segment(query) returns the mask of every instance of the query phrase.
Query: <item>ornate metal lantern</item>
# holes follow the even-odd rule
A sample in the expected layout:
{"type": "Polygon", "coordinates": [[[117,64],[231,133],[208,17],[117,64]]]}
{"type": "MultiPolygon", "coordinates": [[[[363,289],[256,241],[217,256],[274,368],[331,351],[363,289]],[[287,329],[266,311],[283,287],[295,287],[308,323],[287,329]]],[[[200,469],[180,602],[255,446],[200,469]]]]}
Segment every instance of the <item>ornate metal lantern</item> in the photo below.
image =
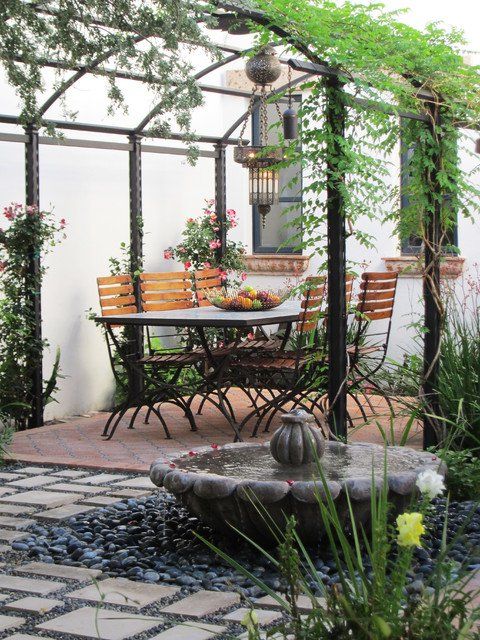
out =
{"type": "Polygon", "coordinates": [[[240,135],[239,144],[234,150],[234,160],[249,169],[249,203],[258,206],[259,211],[262,216],[263,226],[265,225],[265,217],[271,209],[271,205],[279,203],[279,170],[274,166],[283,160],[283,148],[268,147],[267,142],[268,125],[267,112],[267,87],[277,80],[281,72],[281,66],[273,47],[267,46],[262,48],[258,54],[250,59],[246,65],[246,75],[254,84],[247,114],[240,135]],[[248,120],[258,102],[260,102],[260,145],[252,146],[243,145],[243,137],[248,120]]]}

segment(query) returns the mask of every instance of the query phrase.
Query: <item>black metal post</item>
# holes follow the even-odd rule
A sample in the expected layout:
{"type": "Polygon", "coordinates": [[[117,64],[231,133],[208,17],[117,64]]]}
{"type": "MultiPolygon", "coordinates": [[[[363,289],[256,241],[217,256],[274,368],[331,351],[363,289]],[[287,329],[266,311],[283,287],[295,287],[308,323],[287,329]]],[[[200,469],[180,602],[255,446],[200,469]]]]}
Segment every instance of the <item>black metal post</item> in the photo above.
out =
{"type": "Polygon", "coordinates": [[[219,229],[218,234],[221,244],[217,251],[217,257],[220,264],[225,253],[226,247],[227,232],[226,225],[226,209],[227,205],[226,200],[226,144],[219,143],[214,146],[217,153],[215,160],[215,190],[216,210],[218,221],[218,225],[219,229]]]}
{"type": "MultiPolygon", "coordinates": [[[[143,259],[143,229],[142,206],[142,171],[141,162],[142,158],[141,135],[131,134],[128,139],[131,146],[129,153],[129,181],[130,203],[130,269],[133,276],[134,288],[137,307],[141,311],[141,300],[140,281],[136,275],[142,269],[143,259]]],[[[142,357],[144,352],[144,342],[143,327],[132,327],[135,352],[135,356],[142,357]]],[[[134,374],[132,392],[136,394],[140,392],[143,384],[140,374],[134,374]]]]}
{"type": "MultiPolygon", "coordinates": [[[[428,412],[431,416],[424,416],[423,445],[425,449],[435,445],[438,441],[436,426],[439,422],[434,416],[441,416],[437,387],[440,360],[439,356],[442,318],[438,303],[440,296],[441,207],[442,206],[441,189],[438,179],[438,174],[441,170],[441,154],[437,147],[437,151],[432,158],[433,167],[426,174],[427,187],[426,191],[430,197],[430,208],[426,222],[425,263],[425,272],[423,280],[424,303],[425,307],[424,368],[423,392],[428,405],[428,412]]],[[[431,118],[429,125],[430,135],[438,140],[441,135],[440,118],[437,105],[429,103],[431,118]]]]}
{"type": "MultiPolygon", "coordinates": [[[[25,129],[27,140],[25,144],[25,171],[26,205],[39,207],[39,136],[38,127],[29,124],[25,129]]],[[[27,366],[31,372],[31,412],[28,425],[31,428],[43,426],[44,422],[43,381],[43,361],[41,349],[34,348],[34,356],[27,366]]],[[[31,302],[34,319],[34,326],[31,338],[35,345],[41,346],[42,340],[41,282],[41,262],[37,247],[32,246],[28,266],[29,275],[34,285],[33,290],[28,290],[27,295],[31,296],[31,302]]]]}
{"type": "Polygon", "coordinates": [[[347,354],[346,349],[347,316],[345,284],[346,272],[346,259],[345,242],[346,238],[343,189],[344,178],[343,151],[339,139],[345,135],[345,108],[341,83],[335,78],[329,78],[325,81],[326,95],[326,117],[327,125],[332,135],[327,147],[327,240],[328,262],[328,323],[327,327],[329,367],[328,381],[329,419],[331,429],[338,436],[345,438],[347,434],[346,425],[347,354]]]}

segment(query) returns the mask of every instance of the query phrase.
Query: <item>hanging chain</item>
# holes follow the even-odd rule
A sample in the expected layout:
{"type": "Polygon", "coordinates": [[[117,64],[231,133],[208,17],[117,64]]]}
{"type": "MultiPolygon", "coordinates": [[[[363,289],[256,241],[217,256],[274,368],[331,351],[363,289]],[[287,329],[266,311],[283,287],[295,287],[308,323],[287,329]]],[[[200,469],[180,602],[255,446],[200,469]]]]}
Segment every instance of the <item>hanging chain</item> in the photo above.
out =
{"type": "Polygon", "coordinates": [[[260,99],[260,138],[261,146],[267,146],[268,120],[267,108],[266,101],[266,87],[262,86],[261,90],[260,99]]]}
{"type": "Polygon", "coordinates": [[[252,90],[250,99],[249,104],[245,118],[243,122],[242,128],[239,135],[239,139],[238,146],[243,146],[244,143],[243,138],[247,125],[249,119],[251,118],[255,101],[257,89],[257,85],[254,85],[252,90]]]}
{"type": "Polygon", "coordinates": [[[288,68],[288,88],[289,86],[288,95],[288,108],[291,109],[292,107],[293,94],[292,79],[292,69],[289,65],[288,68]]]}

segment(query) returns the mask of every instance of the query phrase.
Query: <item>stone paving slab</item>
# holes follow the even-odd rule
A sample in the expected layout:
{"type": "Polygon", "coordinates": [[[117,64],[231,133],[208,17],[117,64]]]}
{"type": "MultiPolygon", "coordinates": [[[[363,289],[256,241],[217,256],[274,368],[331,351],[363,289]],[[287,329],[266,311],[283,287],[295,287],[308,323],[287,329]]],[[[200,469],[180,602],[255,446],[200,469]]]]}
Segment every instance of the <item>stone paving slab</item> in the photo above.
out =
{"type": "Polygon", "coordinates": [[[88,473],[89,472],[70,469],[64,469],[66,470],[62,470],[52,473],[51,476],[63,478],[67,478],[72,479],[79,478],[88,475],[88,473]]]}
{"type": "Polygon", "coordinates": [[[20,626],[26,622],[24,618],[16,616],[9,616],[0,614],[0,632],[6,631],[6,630],[20,626]]]}
{"type": "Polygon", "coordinates": [[[15,489],[11,487],[9,488],[5,487],[1,487],[0,490],[0,496],[3,496],[10,495],[16,492],[16,489],[15,489]]]}
{"type": "Polygon", "coordinates": [[[37,516],[40,520],[41,519],[56,521],[61,521],[73,516],[74,516],[92,511],[94,507],[84,505],[72,504],[65,504],[65,505],[39,513],[37,516]]]}
{"type": "MultiPolygon", "coordinates": [[[[282,616],[280,612],[263,609],[255,609],[254,611],[258,619],[259,626],[265,626],[274,622],[281,620],[282,616]]],[[[234,623],[240,623],[251,609],[243,607],[223,616],[223,620],[234,623]]]]}
{"type": "Polygon", "coordinates": [[[17,518],[9,516],[0,516],[0,527],[9,527],[18,530],[24,529],[30,526],[36,522],[35,520],[31,519],[21,518],[17,518]]]}
{"type": "Polygon", "coordinates": [[[0,502],[31,505],[54,508],[73,502],[80,499],[79,494],[71,493],[65,493],[46,491],[38,491],[32,490],[0,498],[0,502]]]}
{"type": "Polygon", "coordinates": [[[24,474],[38,475],[40,474],[49,473],[50,469],[48,468],[37,466],[28,466],[26,467],[20,468],[18,472],[24,474]]]}
{"type": "Polygon", "coordinates": [[[117,503],[121,501],[121,497],[103,496],[92,496],[86,498],[82,500],[81,504],[96,506],[108,506],[117,503]]]}
{"type": "Polygon", "coordinates": [[[232,592],[222,592],[203,590],[178,601],[162,609],[163,613],[188,616],[198,618],[212,614],[221,609],[227,608],[239,603],[240,599],[239,594],[232,592]]]}
{"type": "Polygon", "coordinates": [[[0,575],[0,589],[15,591],[19,591],[41,595],[47,595],[65,587],[64,583],[17,576],[5,575],[0,575]]]}
{"type": "Polygon", "coordinates": [[[226,626],[214,625],[203,623],[190,622],[175,626],[152,637],[150,640],[208,640],[225,631],[226,631],[226,626]]]}
{"type": "Polygon", "coordinates": [[[148,476],[141,476],[143,477],[132,478],[118,482],[113,483],[115,488],[122,487],[120,488],[139,489],[151,489],[152,492],[158,488],[153,483],[148,476]]]}
{"type": "Polygon", "coordinates": [[[87,600],[97,602],[104,602],[112,604],[124,605],[137,608],[142,608],[152,603],[172,596],[176,594],[180,591],[179,587],[156,585],[149,583],[138,582],[123,578],[109,578],[99,582],[95,585],[90,585],[69,593],[67,597],[87,600]]]}
{"type": "Polygon", "coordinates": [[[0,480],[10,481],[17,480],[22,478],[22,474],[13,472],[0,472],[0,480]]]}
{"type": "Polygon", "coordinates": [[[28,515],[37,511],[35,507],[20,505],[0,503],[0,514],[4,514],[17,515],[21,516],[24,515],[28,515]]]}
{"type": "MultiPolygon", "coordinates": [[[[273,609],[283,610],[283,607],[271,596],[268,595],[261,598],[256,599],[254,603],[256,607],[257,606],[264,606],[273,609]]],[[[309,597],[304,595],[300,595],[297,600],[297,606],[300,611],[304,613],[310,612],[312,609],[312,603],[309,597]]],[[[316,599],[318,606],[325,608],[326,606],[326,602],[324,598],[318,597],[316,599]]],[[[284,599],[284,595],[280,594],[284,599]]]]}
{"type": "Polygon", "coordinates": [[[35,635],[35,636],[27,634],[20,633],[16,633],[13,635],[9,636],[4,640],[52,640],[52,639],[45,636],[40,637],[35,635]]]}
{"type": "Polygon", "coordinates": [[[9,529],[0,528],[0,540],[7,542],[13,542],[17,540],[21,540],[29,535],[28,533],[17,531],[9,529]]]}
{"type": "Polygon", "coordinates": [[[6,487],[15,487],[27,489],[32,488],[36,488],[44,486],[48,484],[54,483],[56,479],[46,475],[40,475],[36,476],[30,476],[26,478],[20,479],[15,480],[7,483],[6,487]]]}
{"type": "Polygon", "coordinates": [[[11,551],[11,547],[7,545],[1,544],[0,545],[0,553],[5,553],[11,551]]]}
{"type": "MultiPolygon", "coordinates": [[[[110,495],[115,496],[121,498],[138,498],[150,495],[153,492],[149,490],[123,489],[117,490],[112,487],[112,492],[111,490],[110,495]]],[[[158,491],[158,486],[157,489],[158,491]]]]}
{"type": "Polygon", "coordinates": [[[106,483],[112,482],[116,480],[118,481],[123,480],[127,478],[127,476],[119,474],[114,474],[102,473],[100,474],[92,475],[85,479],[80,481],[86,484],[99,485],[106,483]]]}
{"type": "Polygon", "coordinates": [[[48,490],[57,491],[76,492],[80,493],[89,494],[93,494],[93,495],[107,491],[109,487],[93,487],[86,484],[78,484],[68,483],[56,483],[50,486],[48,490]]]}
{"type": "Polygon", "coordinates": [[[4,606],[5,608],[13,610],[41,614],[45,614],[58,607],[64,605],[64,602],[60,600],[44,598],[40,597],[28,596],[12,602],[4,606]]]}
{"type": "Polygon", "coordinates": [[[162,623],[162,619],[158,618],[137,615],[130,613],[102,609],[98,610],[94,607],[85,607],[37,625],[37,628],[48,631],[54,631],[71,636],[78,636],[91,639],[102,640],[125,640],[131,636],[150,630],[162,623]],[[99,633],[97,633],[97,625],[99,633]]]}
{"type": "Polygon", "coordinates": [[[101,575],[101,571],[97,569],[92,569],[81,567],[75,567],[64,565],[41,562],[32,562],[15,569],[16,573],[25,573],[45,576],[62,578],[79,581],[91,580],[101,575]]]}

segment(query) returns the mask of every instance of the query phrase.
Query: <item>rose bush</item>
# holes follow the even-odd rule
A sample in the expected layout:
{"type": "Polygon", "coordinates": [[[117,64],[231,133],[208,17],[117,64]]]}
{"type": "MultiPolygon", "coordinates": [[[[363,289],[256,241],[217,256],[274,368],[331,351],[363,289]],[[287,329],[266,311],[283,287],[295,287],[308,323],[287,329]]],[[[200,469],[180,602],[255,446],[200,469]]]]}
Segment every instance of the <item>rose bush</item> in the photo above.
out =
{"type": "Polygon", "coordinates": [[[240,242],[228,239],[228,232],[238,225],[237,214],[235,210],[227,209],[226,222],[227,242],[224,254],[220,262],[217,251],[221,246],[221,241],[218,236],[220,228],[214,200],[206,200],[206,204],[201,215],[195,218],[191,217],[187,219],[181,241],[177,246],[164,249],[164,258],[168,260],[173,259],[183,264],[185,270],[207,269],[220,267],[222,279],[226,280],[227,276],[231,284],[245,279],[245,255],[246,251],[244,245],[240,242]]]}
{"type": "MultiPolygon", "coordinates": [[[[35,320],[34,297],[40,291],[45,269],[41,264],[39,270],[34,271],[29,267],[35,258],[42,257],[56,245],[65,235],[65,219],[56,222],[52,211],[41,211],[36,207],[12,203],[4,208],[3,215],[8,224],[5,229],[0,229],[0,405],[3,409],[2,414],[3,421],[8,420],[17,429],[26,428],[33,398],[31,380],[34,369],[42,357],[43,351],[48,345],[47,340],[35,338],[35,320]]],[[[43,394],[44,404],[50,400],[55,390],[59,367],[59,354],[57,350],[57,356],[51,375],[45,383],[43,394]]]]}

